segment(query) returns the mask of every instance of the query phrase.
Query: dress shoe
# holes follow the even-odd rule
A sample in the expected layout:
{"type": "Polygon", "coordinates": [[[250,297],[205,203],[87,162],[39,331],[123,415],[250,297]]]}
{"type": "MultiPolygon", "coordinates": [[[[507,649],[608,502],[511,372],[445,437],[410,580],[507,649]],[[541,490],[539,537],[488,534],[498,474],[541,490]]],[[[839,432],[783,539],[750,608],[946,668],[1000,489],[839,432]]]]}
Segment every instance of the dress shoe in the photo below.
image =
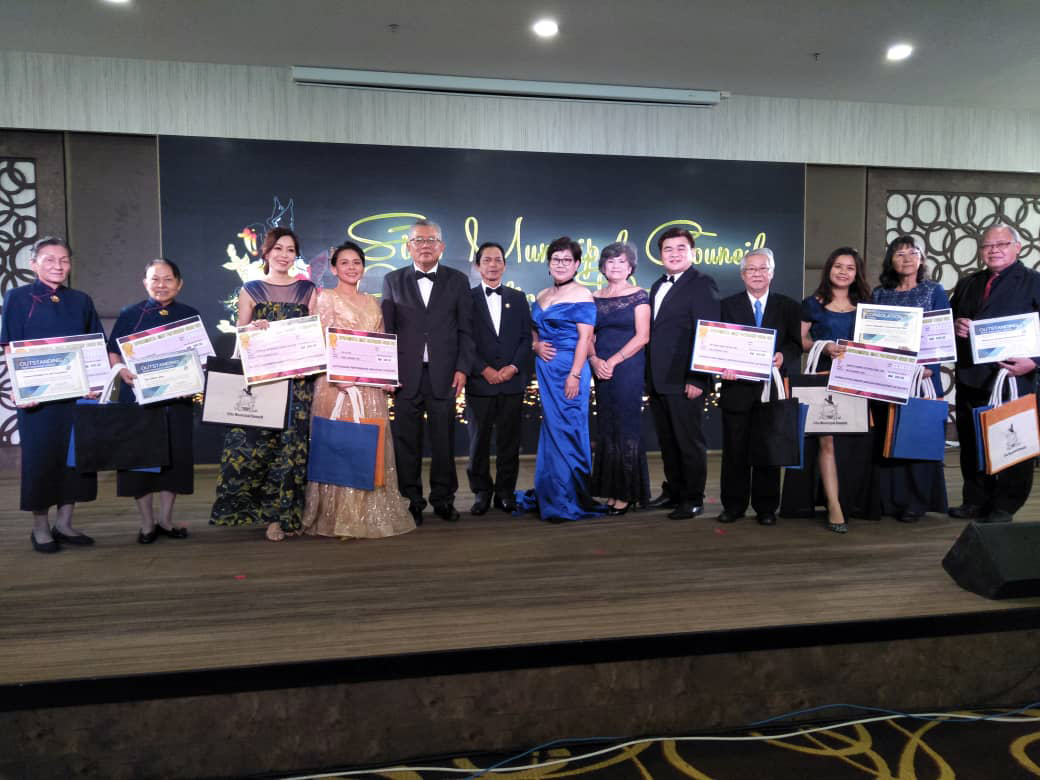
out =
{"type": "Polygon", "coordinates": [[[733,523],[744,517],[744,514],[731,513],[724,509],[716,519],[717,522],[724,524],[728,524],[733,523]]]}
{"type": "Polygon", "coordinates": [[[605,514],[608,516],[619,516],[623,515],[628,512],[628,511],[632,504],[626,504],[625,506],[620,508],[615,506],[610,506],[606,508],[605,514]]]}
{"type": "Polygon", "coordinates": [[[146,533],[142,530],[139,531],[137,540],[139,544],[151,544],[155,542],[159,535],[158,526],[157,524],[150,532],[146,533]]]}
{"type": "Polygon", "coordinates": [[[53,528],[51,533],[54,540],[60,543],[76,546],[88,546],[94,544],[94,539],[86,534],[67,535],[55,528],[53,528]]]}
{"type": "Polygon", "coordinates": [[[155,526],[155,531],[160,535],[174,539],[182,539],[188,537],[188,532],[187,528],[181,527],[173,527],[168,529],[157,523],[155,526]]]}
{"type": "Polygon", "coordinates": [[[668,494],[662,493],[660,496],[646,503],[646,508],[651,510],[656,509],[674,509],[679,506],[679,502],[671,498],[668,494]]]}
{"type": "Polygon", "coordinates": [[[495,497],[494,502],[495,508],[510,514],[516,512],[517,508],[517,504],[515,499],[512,495],[504,497],[495,497]]]}
{"type": "Polygon", "coordinates": [[[470,510],[470,513],[477,516],[484,515],[488,510],[491,504],[491,499],[489,494],[477,494],[476,499],[470,510]]]}
{"type": "Polygon", "coordinates": [[[771,512],[759,513],[756,518],[759,525],[768,526],[776,525],[777,519],[775,513],[771,512]]]}
{"type": "Polygon", "coordinates": [[[444,521],[455,522],[460,519],[460,515],[453,505],[452,503],[434,504],[434,513],[444,521]]]}
{"type": "Polygon", "coordinates": [[[1013,521],[1013,515],[1006,511],[998,509],[994,509],[985,517],[978,519],[978,522],[987,523],[1007,523],[1013,521]]]}
{"type": "Polygon", "coordinates": [[[916,523],[924,515],[921,513],[910,511],[903,511],[898,514],[896,519],[900,522],[905,523],[916,523]]]}
{"type": "Polygon", "coordinates": [[[979,518],[985,515],[982,507],[974,504],[964,503],[961,506],[950,508],[948,514],[952,517],[960,519],[974,519],[979,518]]]}
{"type": "Polygon", "coordinates": [[[409,511],[412,516],[416,526],[421,526],[423,523],[423,514],[424,505],[418,504],[409,504],[409,511]]]}
{"type": "Polygon", "coordinates": [[[692,518],[703,512],[703,505],[695,505],[689,502],[682,502],[677,504],[674,510],[667,515],[668,519],[678,520],[692,518]]]}
{"type": "Polygon", "coordinates": [[[30,532],[30,537],[33,550],[41,553],[45,553],[49,554],[58,552],[60,548],[58,542],[52,539],[50,542],[44,542],[42,543],[37,541],[33,532],[30,532]]]}

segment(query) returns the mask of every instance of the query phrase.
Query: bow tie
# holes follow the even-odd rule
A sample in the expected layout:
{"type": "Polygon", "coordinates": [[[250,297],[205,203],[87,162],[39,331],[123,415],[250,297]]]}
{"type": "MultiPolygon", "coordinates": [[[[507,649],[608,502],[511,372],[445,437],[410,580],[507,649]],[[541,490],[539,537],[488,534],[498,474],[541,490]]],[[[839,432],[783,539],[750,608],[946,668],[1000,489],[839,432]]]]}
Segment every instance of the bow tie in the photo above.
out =
{"type": "Polygon", "coordinates": [[[675,278],[671,275],[665,274],[660,277],[660,283],[675,283],[675,278]]]}
{"type": "Polygon", "coordinates": [[[492,288],[486,287],[485,290],[486,295],[489,297],[494,294],[498,294],[499,296],[503,295],[501,287],[492,288]]]}
{"type": "Polygon", "coordinates": [[[436,272],[429,272],[415,271],[415,279],[418,280],[422,278],[428,279],[432,282],[435,281],[436,272]]]}

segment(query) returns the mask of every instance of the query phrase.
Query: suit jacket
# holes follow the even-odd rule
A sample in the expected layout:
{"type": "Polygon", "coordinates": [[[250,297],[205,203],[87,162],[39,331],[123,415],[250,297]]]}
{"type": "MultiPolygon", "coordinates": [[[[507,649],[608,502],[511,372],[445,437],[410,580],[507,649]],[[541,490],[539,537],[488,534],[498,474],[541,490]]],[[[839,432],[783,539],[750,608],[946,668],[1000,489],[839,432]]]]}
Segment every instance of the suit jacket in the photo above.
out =
{"type": "Polygon", "coordinates": [[[443,398],[450,396],[453,376],[457,370],[469,375],[473,357],[472,326],[472,302],[468,277],[460,271],[448,267],[441,261],[432,289],[428,306],[424,306],[412,264],[384,275],[382,290],[382,309],[386,331],[396,334],[399,364],[400,394],[405,398],[413,398],[418,394],[422,375],[424,345],[428,348],[430,378],[434,397],[443,398]]]}
{"type": "Polygon", "coordinates": [[[474,357],[467,385],[467,394],[484,396],[522,393],[530,376],[532,357],[532,324],[529,305],[523,291],[502,286],[502,308],[499,334],[495,333],[488,304],[488,297],[482,284],[472,288],[474,357]],[[507,382],[495,385],[488,383],[480,373],[487,367],[499,369],[507,365],[515,365],[519,373],[507,382]]]}
{"type": "MultiPolygon", "coordinates": [[[[800,303],[770,290],[763,313],[761,328],[774,328],[777,332],[774,352],[780,352],[783,356],[783,370],[790,374],[797,372],[802,351],[801,342],[800,303]]],[[[761,382],[737,381],[722,381],[720,407],[728,411],[745,411],[750,409],[761,396],[762,386],[761,382]]],[[[745,290],[721,301],[721,320],[725,322],[753,326],[755,321],[752,305],[745,290]]]]}
{"type": "MultiPolygon", "coordinates": [[[[647,380],[650,391],[661,395],[682,394],[688,382],[706,390],[710,380],[708,375],[690,371],[696,320],[701,319],[720,321],[720,306],[716,282],[711,277],[690,267],[682,275],[663,300],[656,317],[652,316],[649,342],[646,349],[647,380]]],[[[650,289],[651,308],[662,281],[658,280],[650,289]]]]}
{"type": "MultiPolygon", "coordinates": [[[[1001,278],[995,282],[988,299],[983,303],[982,299],[985,287],[990,275],[986,269],[962,278],[957,283],[951,301],[954,318],[983,319],[1040,311],[1040,273],[1028,268],[1017,260],[1001,274],[1001,278]]],[[[971,357],[970,340],[957,338],[956,382],[976,388],[989,388],[999,368],[998,363],[973,365],[971,357]]],[[[1036,371],[1020,376],[1017,381],[1020,393],[1036,392],[1036,371]]],[[[1040,355],[1032,358],[1040,365],[1040,355]]]]}

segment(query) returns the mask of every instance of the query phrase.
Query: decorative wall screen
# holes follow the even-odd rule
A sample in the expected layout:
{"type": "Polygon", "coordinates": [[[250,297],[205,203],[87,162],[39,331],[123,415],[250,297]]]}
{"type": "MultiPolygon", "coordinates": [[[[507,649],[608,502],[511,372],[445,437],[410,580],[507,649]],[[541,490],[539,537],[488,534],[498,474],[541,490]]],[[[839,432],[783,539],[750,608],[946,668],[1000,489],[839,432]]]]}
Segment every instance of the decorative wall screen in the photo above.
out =
{"type": "MultiPolygon", "coordinates": [[[[38,234],[36,162],[26,159],[0,158],[0,295],[17,286],[30,282],[34,278],[29,266],[30,249],[38,234]]],[[[10,446],[18,443],[16,415],[5,361],[0,361],[0,446],[10,446]]]]}

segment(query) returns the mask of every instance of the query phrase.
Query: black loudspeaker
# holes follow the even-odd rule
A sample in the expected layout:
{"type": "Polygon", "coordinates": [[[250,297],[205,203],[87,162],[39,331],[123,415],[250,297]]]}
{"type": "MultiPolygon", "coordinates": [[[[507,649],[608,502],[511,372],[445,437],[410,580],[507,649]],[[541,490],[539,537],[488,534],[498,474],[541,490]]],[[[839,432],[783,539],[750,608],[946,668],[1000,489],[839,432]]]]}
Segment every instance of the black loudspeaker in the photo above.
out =
{"type": "Polygon", "coordinates": [[[1017,522],[997,524],[979,524],[972,522],[964,530],[942,561],[943,567],[956,583],[965,589],[991,599],[999,599],[1040,595],[1040,522],[1017,522]]]}

